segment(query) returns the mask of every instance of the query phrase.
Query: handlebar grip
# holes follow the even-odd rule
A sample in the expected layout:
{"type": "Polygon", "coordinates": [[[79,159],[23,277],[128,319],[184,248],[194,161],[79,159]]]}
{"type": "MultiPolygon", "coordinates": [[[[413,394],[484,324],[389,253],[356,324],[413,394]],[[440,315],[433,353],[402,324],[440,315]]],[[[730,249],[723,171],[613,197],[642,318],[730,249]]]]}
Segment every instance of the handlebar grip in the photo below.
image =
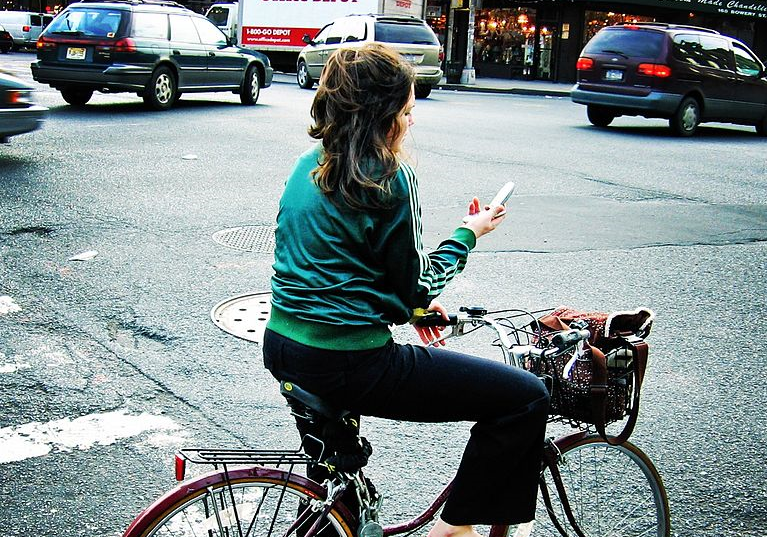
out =
{"type": "Polygon", "coordinates": [[[582,340],[586,340],[591,336],[589,330],[578,330],[572,329],[565,331],[556,333],[552,338],[551,343],[554,346],[560,349],[566,349],[575,345],[582,340]]]}
{"type": "Polygon", "coordinates": [[[417,320],[414,324],[421,326],[441,326],[456,325],[458,321],[458,316],[454,314],[448,314],[449,320],[445,320],[440,314],[436,313],[429,313],[429,314],[417,320]]]}

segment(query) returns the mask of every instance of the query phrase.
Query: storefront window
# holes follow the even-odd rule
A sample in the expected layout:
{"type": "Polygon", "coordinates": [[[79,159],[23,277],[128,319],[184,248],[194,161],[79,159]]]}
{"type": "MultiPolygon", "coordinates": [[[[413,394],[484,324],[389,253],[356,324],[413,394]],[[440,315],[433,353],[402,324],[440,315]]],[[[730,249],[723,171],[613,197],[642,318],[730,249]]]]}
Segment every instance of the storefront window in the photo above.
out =
{"type": "Polygon", "coordinates": [[[447,11],[450,5],[446,5],[441,1],[430,0],[426,8],[425,19],[428,25],[430,26],[437,36],[441,45],[445,46],[447,18],[447,11]]]}
{"type": "Polygon", "coordinates": [[[490,76],[511,76],[528,74],[533,62],[534,41],[536,17],[535,10],[527,8],[515,9],[481,9],[476,11],[475,22],[474,61],[481,73],[484,67],[490,76]],[[490,71],[498,71],[494,75],[490,71]]]}
{"type": "Polygon", "coordinates": [[[655,22],[656,18],[645,16],[611,12],[593,11],[585,11],[585,21],[584,44],[590,40],[601,28],[624,22],[655,22]]]}

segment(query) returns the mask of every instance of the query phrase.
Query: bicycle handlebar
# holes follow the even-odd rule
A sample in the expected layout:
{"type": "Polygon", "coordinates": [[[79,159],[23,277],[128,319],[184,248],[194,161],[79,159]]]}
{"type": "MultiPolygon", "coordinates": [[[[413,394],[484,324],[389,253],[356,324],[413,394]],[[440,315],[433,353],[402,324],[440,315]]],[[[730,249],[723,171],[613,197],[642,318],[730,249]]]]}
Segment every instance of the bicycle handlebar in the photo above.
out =
{"type": "Polygon", "coordinates": [[[536,358],[551,357],[556,357],[569,351],[590,337],[590,331],[575,323],[570,329],[562,330],[549,335],[544,341],[539,341],[537,345],[513,345],[507,331],[509,327],[499,323],[499,319],[487,314],[487,310],[481,307],[461,307],[458,314],[449,314],[447,320],[438,313],[431,312],[415,321],[415,325],[429,327],[443,327],[452,326],[452,331],[431,344],[450,338],[464,335],[466,327],[476,327],[487,326],[495,330],[499,337],[504,354],[508,357],[513,357],[515,362],[527,356],[536,358]]]}
{"type": "Polygon", "coordinates": [[[458,315],[454,314],[448,314],[449,319],[445,320],[439,313],[430,313],[429,314],[419,319],[415,323],[416,325],[425,327],[450,326],[458,324],[459,320],[458,315]]]}

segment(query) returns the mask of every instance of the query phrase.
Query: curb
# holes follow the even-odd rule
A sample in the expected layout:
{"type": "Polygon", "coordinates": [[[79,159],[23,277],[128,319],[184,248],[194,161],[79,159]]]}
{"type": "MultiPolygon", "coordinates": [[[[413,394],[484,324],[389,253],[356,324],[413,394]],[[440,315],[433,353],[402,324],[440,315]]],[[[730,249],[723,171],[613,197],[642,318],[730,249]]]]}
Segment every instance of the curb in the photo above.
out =
{"type": "Polygon", "coordinates": [[[437,84],[434,89],[450,91],[457,91],[485,93],[506,94],[537,96],[566,97],[570,96],[570,90],[564,90],[541,88],[523,88],[519,87],[509,88],[503,88],[476,86],[472,86],[457,84],[437,84]]]}
{"type": "MultiPolygon", "coordinates": [[[[466,85],[460,84],[440,83],[433,87],[434,90],[500,94],[506,94],[536,96],[561,97],[570,97],[570,89],[564,89],[541,87],[510,87],[506,88],[485,86],[481,85],[466,85]]],[[[280,83],[295,84],[295,75],[290,73],[275,72],[272,83],[280,83]]]]}

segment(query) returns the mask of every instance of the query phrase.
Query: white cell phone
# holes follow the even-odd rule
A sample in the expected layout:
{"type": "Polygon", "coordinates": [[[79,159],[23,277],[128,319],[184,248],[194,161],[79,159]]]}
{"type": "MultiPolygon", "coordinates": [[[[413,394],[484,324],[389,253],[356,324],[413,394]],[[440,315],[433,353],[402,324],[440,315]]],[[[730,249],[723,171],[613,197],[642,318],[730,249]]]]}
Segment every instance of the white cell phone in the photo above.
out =
{"type": "Polygon", "coordinates": [[[511,196],[513,192],[515,187],[515,183],[510,181],[505,184],[497,193],[490,203],[489,205],[492,207],[496,207],[501,205],[505,205],[511,196]]]}
{"type": "MultiPolygon", "coordinates": [[[[497,193],[495,197],[491,200],[490,205],[491,209],[498,206],[503,205],[505,206],[511,196],[513,192],[515,187],[515,183],[510,181],[505,184],[497,193]]],[[[494,216],[494,218],[498,218],[504,216],[506,213],[505,209],[499,213],[494,216]]]]}
{"type": "MultiPolygon", "coordinates": [[[[492,208],[497,207],[501,205],[505,205],[511,196],[513,192],[515,187],[515,183],[510,181],[505,184],[497,193],[491,201],[489,205],[492,208]]],[[[505,215],[506,211],[505,210],[492,217],[494,218],[498,218],[505,215]]],[[[469,220],[468,216],[463,219],[464,224],[469,220]]]]}

